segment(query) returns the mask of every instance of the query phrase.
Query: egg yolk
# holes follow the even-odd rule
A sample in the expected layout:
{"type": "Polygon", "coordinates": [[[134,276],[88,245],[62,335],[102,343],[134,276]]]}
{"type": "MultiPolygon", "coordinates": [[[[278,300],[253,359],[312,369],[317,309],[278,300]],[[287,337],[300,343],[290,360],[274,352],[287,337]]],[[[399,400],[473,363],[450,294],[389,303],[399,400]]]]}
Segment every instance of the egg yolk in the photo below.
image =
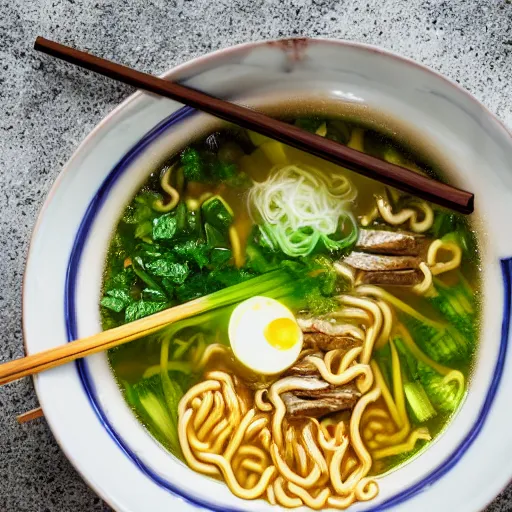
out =
{"type": "Polygon", "coordinates": [[[287,350],[293,347],[299,339],[300,335],[299,328],[296,322],[289,318],[277,318],[269,323],[264,330],[264,335],[267,341],[271,346],[280,350],[287,350]]]}

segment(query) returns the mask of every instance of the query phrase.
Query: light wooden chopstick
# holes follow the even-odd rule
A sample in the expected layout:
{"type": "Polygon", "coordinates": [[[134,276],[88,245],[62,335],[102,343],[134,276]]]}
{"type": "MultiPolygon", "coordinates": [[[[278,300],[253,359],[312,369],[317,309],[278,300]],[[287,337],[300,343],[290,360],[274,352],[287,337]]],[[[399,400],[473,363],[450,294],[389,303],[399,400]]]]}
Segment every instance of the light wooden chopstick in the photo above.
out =
{"type": "Polygon", "coordinates": [[[120,345],[137,338],[145,336],[155,332],[171,323],[194,316],[217,307],[211,303],[210,296],[205,296],[124,325],[41,352],[8,362],[0,364],[0,385],[70,362],[120,345]]]}

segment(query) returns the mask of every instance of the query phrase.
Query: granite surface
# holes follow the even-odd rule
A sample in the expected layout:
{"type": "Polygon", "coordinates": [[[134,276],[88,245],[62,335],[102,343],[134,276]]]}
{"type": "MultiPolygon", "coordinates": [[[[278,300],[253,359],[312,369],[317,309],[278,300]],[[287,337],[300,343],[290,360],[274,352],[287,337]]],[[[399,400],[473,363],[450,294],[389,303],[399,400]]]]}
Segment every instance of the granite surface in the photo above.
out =
{"type": "MultiPolygon", "coordinates": [[[[512,127],[512,31],[512,6],[510,0],[346,0],[137,0],[0,0],[0,259],[0,324],[2,331],[0,361],[23,355],[21,324],[21,285],[29,238],[40,206],[62,166],[80,142],[99,121],[132,91],[128,88],[83,72],[35,53],[31,48],[36,35],[43,35],[156,74],[175,65],[213,50],[246,41],[301,35],[342,38],[379,45],[421,62],[457,81],[512,127]]],[[[43,418],[21,426],[15,423],[15,415],[37,406],[31,381],[26,379],[0,389],[0,512],[32,512],[103,511],[109,509],[86,485],[63,455],[43,418]]],[[[488,507],[489,512],[512,510],[512,486],[488,507]]]]}

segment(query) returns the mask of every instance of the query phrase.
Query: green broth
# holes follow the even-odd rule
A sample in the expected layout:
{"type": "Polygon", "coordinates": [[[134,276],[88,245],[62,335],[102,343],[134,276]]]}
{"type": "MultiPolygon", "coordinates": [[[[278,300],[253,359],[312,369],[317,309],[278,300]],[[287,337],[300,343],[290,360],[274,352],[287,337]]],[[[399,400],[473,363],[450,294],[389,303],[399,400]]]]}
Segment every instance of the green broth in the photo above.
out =
{"type": "MultiPolygon", "coordinates": [[[[237,129],[229,129],[192,144],[184,154],[176,155],[153,173],[124,212],[111,241],[105,268],[101,313],[103,328],[107,329],[254,277],[262,273],[252,263],[246,247],[254,235],[254,222],[247,208],[247,192],[253,180],[263,182],[280,157],[281,146],[262,148],[247,132],[237,129]],[[244,263],[240,268],[235,265],[230,231],[223,231],[222,222],[204,231],[206,213],[200,205],[208,195],[220,196],[232,209],[234,226],[240,241],[244,263]],[[155,201],[162,200],[164,205],[168,197],[161,187],[162,174],[172,167],[169,185],[179,189],[182,207],[181,211],[159,212],[154,209],[155,201]]],[[[149,370],[160,365],[162,340],[161,333],[131,342],[110,351],[108,355],[113,372],[127,400],[140,420],[159,441],[177,456],[181,457],[180,448],[163,433],[167,427],[173,428],[173,422],[159,430],[149,419],[133,391],[149,370]]],[[[293,121],[298,125],[313,132],[325,130],[328,138],[404,166],[435,176],[435,172],[408,149],[389,137],[374,131],[363,124],[331,118],[310,117],[293,121]],[[360,133],[359,142],[352,135],[360,133]]],[[[177,387],[176,403],[164,403],[162,407],[176,408],[179,397],[200,380],[203,372],[196,372],[193,362],[198,347],[216,342],[228,345],[226,313],[215,316],[205,324],[190,327],[178,333],[170,345],[170,357],[178,353],[183,364],[170,369],[168,374],[177,387]]],[[[359,194],[350,206],[355,217],[366,215],[371,208],[375,196],[385,193],[382,185],[290,148],[286,148],[287,161],[314,166],[329,172],[341,172],[348,175],[359,194]]],[[[449,220],[471,247],[463,255],[461,271],[477,295],[477,310],[480,290],[476,237],[469,224],[461,217],[454,215],[449,220]]],[[[392,287],[383,287],[433,321],[444,322],[443,315],[427,300],[412,293],[409,288],[392,287]]],[[[414,449],[404,454],[385,458],[374,463],[373,472],[379,475],[401,464],[426,447],[429,443],[417,443],[414,449]]],[[[453,413],[439,412],[435,417],[422,424],[434,438],[444,429],[453,413]]],[[[253,379],[232,359],[216,358],[208,367],[225,368],[240,375],[242,379],[253,379]]],[[[449,366],[463,373],[467,382],[472,363],[473,351],[449,366]]],[[[329,308],[328,298],[321,296],[320,307],[329,308]]],[[[434,207],[436,218],[449,214],[434,207]]],[[[477,339],[479,311],[475,315],[475,335],[477,339]]],[[[343,258],[342,253],[327,255],[333,258],[343,258]]],[[[343,291],[332,289],[331,295],[343,291]]],[[[430,229],[426,234],[436,238],[430,229]]],[[[412,426],[420,425],[411,419],[412,426]]]]}

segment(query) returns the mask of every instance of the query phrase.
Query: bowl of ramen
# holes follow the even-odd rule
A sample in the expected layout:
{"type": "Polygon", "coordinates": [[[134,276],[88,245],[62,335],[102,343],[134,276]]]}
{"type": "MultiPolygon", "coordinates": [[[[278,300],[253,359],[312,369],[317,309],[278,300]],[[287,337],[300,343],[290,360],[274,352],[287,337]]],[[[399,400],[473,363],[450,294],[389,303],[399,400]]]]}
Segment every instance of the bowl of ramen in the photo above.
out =
{"type": "Polygon", "coordinates": [[[87,137],[65,167],[46,202],[33,235],[24,286],[24,324],[27,352],[34,352],[99,332],[209,294],[217,307],[115,349],[37,376],[34,383],[46,418],[65,453],[87,481],[114,509],[124,511],[164,510],[267,511],[292,508],[342,510],[480,510],[511,478],[508,391],[512,385],[508,349],[512,243],[506,235],[510,215],[512,143],[505,128],[469,94],[435,73],[399,56],[367,46],[337,41],[296,39],[243,45],[214,53],[173,69],[165,77],[253,107],[329,139],[475,192],[475,215],[457,215],[262,136],[225,123],[171,101],[138,92],[123,103],[87,137]]]}

